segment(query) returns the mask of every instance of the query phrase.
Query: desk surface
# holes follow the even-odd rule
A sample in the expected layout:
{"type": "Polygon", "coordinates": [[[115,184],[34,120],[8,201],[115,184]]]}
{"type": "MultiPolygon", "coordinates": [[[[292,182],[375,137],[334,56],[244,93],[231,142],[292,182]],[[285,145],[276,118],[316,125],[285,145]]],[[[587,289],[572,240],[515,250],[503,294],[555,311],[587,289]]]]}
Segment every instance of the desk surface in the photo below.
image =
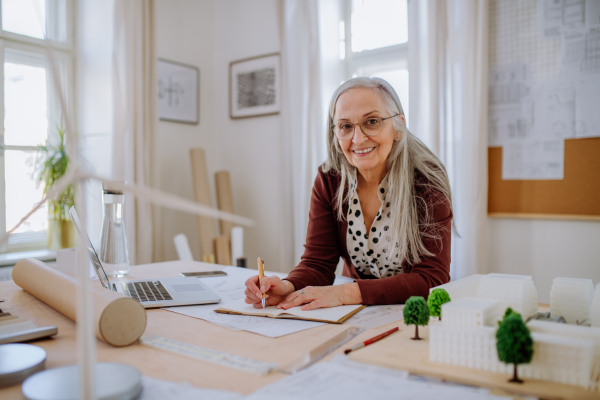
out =
{"type": "MultiPolygon", "coordinates": [[[[206,321],[159,309],[147,309],[148,321],[144,336],[158,335],[183,342],[282,365],[292,362],[345,329],[346,326],[329,324],[274,339],[243,331],[233,331],[206,321]]],[[[139,345],[117,348],[97,340],[97,360],[124,363],[138,368],[144,375],[175,382],[189,381],[193,386],[235,391],[248,395],[263,386],[286,376],[281,373],[273,373],[263,377],[160,350],[139,345]]],[[[48,355],[46,368],[52,368],[76,363],[75,323],[20,288],[11,281],[0,283],[0,310],[31,320],[37,326],[56,325],[59,333],[52,338],[30,342],[45,349],[48,355]]],[[[136,279],[176,277],[184,269],[188,272],[221,269],[218,265],[198,262],[182,264],[176,261],[140,266],[133,266],[127,279],[136,279]]],[[[8,388],[0,389],[0,399],[23,399],[19,384],[8,388]]],[[[390,328],[395,324],[390,324],[379,328],[368,330],[348,344],[354,345],[390,328]]],[[[339,349],[333,354],[342,354],[344,349],[339,349]]]]}
{"type": "MultiPolygon", "coordinates": [[[[147,309],[148,321],[144,336],[158,335],[183,342],[282,365],[292,362],[345,329],[344,325],[329,324],[274,339],[244,331],[233,331],[206,321],[159,309],[147,309]]],[[[194,386],[234,391],[248,395],[263,386],[287,376],[281,373],[272,373],[262,378],[252,374],[137,344],[118,348],[97,340],[97,360],[124,363],[138,368],[144,375],[174,382],[188,382],[194,386]]],[[[0,309],[33,321],[36,326],[56,325],[59,333],[52,338],[30,342],[45,349],[48,355],[46,368],[52,368],[76,363],[75,323],[10,282],[0,282],[0,309]]],[[[184,270],[188,272],[221,269],[219,265],[196,262],[191,263],[176,261],[132,267],[128,279],[149,279],[175,277],[184,270]]],[[[343,354],[343,350],[400,324],[396,322],[374,329],[370,329],[324,359],[329,361],[335,354],[343,354]]],[[[11,387],[0,389],[0,398],[6,400],[23,398],[19,384],[11,387]]]]}

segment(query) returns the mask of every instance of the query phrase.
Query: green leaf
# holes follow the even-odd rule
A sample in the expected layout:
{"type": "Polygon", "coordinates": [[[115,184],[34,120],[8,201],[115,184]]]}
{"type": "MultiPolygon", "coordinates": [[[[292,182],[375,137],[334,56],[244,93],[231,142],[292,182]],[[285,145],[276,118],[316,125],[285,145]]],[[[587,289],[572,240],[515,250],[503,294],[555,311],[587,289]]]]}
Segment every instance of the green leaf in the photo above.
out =
{"type": "Polygon", "coordinates": [[[420,296],[411,296],[406,302],[403,312],[404,320],[405,324],[410,325],[414,324],[417,325],[428,325],[429,319],[430,314],[428,305],[424,298],[420,296]]]}
{"type": "Polygon", "coordinates": [[[501,323],[496,333],[496,343],[499,359],[506,363],[518,364],[529,363],[533,356],[533,342],[529,330],[523,321],[520,314],[514,312],[508,313],[501,323]]]}
{"type": "Polygon", "coordinates": [[[438,289],[433,289],[428,298],[427,302],[430,312],[431,316],[441,317],[441,307],[443,304],[451,301],[450,297],[446,290],[440,288],[436,288],[438,289]]]}

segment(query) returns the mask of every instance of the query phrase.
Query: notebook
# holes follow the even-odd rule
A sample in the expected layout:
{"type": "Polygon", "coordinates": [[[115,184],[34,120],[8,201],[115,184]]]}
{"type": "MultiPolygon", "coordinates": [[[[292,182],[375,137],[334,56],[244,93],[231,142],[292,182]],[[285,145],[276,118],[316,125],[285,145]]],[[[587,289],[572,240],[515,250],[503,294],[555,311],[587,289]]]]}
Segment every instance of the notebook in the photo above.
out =
{"type": "Polygon", "coordinates": [[[257,309],[250,305],[245,303],[244,299],[229,303],[215,310],[218,313],[264,317],[286,319],[295,319],[338,324],[342,323],[367,306],[360,305],[346,305],[328,308],[323,308],[306,311],[301,310],[300,306],[291,308],[287,310],[279,309],[275,306],[268,306],[263,309],[257,309]]]}

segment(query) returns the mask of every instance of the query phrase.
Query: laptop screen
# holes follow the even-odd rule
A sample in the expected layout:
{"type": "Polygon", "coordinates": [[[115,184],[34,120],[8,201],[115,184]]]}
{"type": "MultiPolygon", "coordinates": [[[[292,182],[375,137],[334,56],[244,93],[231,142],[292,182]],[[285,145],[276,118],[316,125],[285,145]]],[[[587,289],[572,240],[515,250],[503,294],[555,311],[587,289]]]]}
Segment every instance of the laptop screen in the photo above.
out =
{"type": "Polygon", "coordinates": [[[74,206],[72,206],[69,211],[70,215],[75,226],[83,243],[87,249],[89,256],[97,274],[100,281],[105,288],[111,290],[112,286],[104,270],[95,250],[92,245],[88,235],[81,222],[76,211],[74,206]]]}

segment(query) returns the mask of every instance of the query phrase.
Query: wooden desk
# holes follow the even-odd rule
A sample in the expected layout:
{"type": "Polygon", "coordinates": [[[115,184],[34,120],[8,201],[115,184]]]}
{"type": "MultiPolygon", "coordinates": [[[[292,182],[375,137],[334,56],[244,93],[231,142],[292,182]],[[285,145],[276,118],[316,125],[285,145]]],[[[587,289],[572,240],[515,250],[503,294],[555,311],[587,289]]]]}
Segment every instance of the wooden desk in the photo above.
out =
{"type": "MultiPolygon", "coordinates": [[[[233,331],[206,321],[159,309],[147,309],[148,322],[144,335],[149,336],[157,335],[183,342],[282,365],[292,362],[345,329],[344,325],[329,324],[275,339],[243,331],[233,331]]],[[[272,373],[262,378],[245,372],[139,345],[124,347],[114,347],[97,340],[97,360],[124,363],[138,368],[144,375],[175,382],[188,382],[194,386],[234,391],[248,395],[263,386],[287,376],[281,373],[272,373]]],[[[0,309],[33,321],[38,326],[56,325],[59,333],[52,338],[30,342],[45,349],[47,353],[46,368],[52,368],[76,363],[75,323],[10,282],[0,282],[0,309]]],[[[203,271],[221,269],[219,265],[194,262],[173,261],[132,267],[129,279],[145,279],[177,277],[180,272],[203,271]]],[[[374,329],[370,329],[324,359],[329,361],[335,354],[342,354],[345,349],[392,328],[404,324],[396,322],[374,329]]],[[[0,396],[3,400],[22,399],[21,385],[0,389],[0,396]]],[[[501,391],[494,391],[498,394],[506,394],[501,391]]],[[[387,343],[385,339],[380,345],[387,343]]]]}
{"type": "MultiPolygon", "coordinates": [[[[330,324],[274,339],[244,331],[233,331],[206,321],[159,309],[147,309],[148,321],[144,336],[158,335],[183,342],[282,365],[290,363],[344,330],[347,326],[330,324]]],[[[124,363],[138,368],[144,375],[175,382],[187,381],[194,386],[235,391],[248,394],[263,386],[287,376],[281,373],[274,373],[261,377],[234,369],[139,345],[124,347],[114,347],[97,340],[97,360],[124,363]]],[[[52,338],[30,342],[45,349],[47,353],[46,368],[52,368],[76,363],[76,332],[75,323],[20,288],[13,281],[0,283],[0,309],[23,318],[31,319],[36,326],[56,325],[59,333],[52,338]]],[[[134,279],[179,277],[179,272],[190,272],[222,269],[220,265],[192,262],[173,261],[132,267],[128,279],[134,279]]],[[[11,387],[0,389],[0,399],[23,399],[19,384],[11,387]]],[[[369,330],[353,340],[350,345],[363,341],[386,329],[384,327],[374,330],[369,330]]],[[[343,348],[335,353],[342,354],[343,348]]]]}

